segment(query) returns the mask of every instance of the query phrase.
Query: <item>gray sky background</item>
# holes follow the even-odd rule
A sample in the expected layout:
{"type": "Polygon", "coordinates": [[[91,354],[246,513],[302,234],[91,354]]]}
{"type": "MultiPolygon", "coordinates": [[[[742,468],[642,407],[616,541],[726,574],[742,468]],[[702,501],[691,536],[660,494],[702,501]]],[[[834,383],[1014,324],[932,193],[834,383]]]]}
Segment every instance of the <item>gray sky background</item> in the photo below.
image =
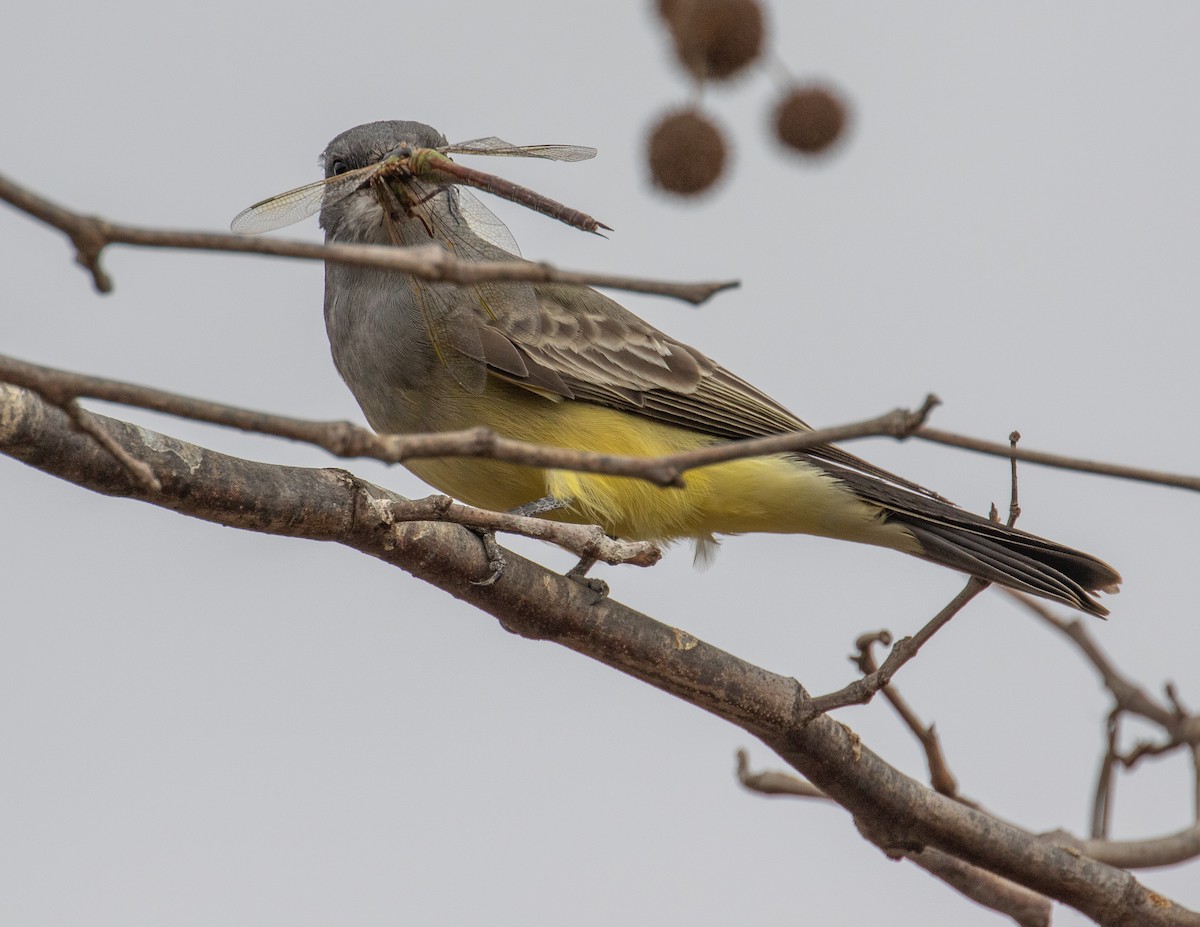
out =
{"type": "MultiPolygon", "coordinates": [[[[427,120],[454,140],[497,134],[513,141],[595,144],[601,156],[577,166],[504,161],[503,173],[608,222],[609,242],[493,202],[528,256],[570,267],[680,279],[741,278],[742,288],[701,309],[625,295],[625,304],[754,381],[816,425],[856,420],[939,393],[935,425],[1001,441],[1016,427],[1029,447],[1196,473],[1197,294],[1200,290],[1198,5],[1191,3],[774,3],[774,47],[796,75],[829,78],[854,102],[855,129],[840,157],[812,168],[778,154],[763,128],[776,86],[763,71],[708,99],[737,141],[732,173],[714,197],[683,207],[648,191],[641,160],[645,126],[688,94],[647,5],[540,2],[310,6],[253,0],[186,7],[115,0],[81,14],[74,5],[24,4],[0,36],[0,171],[59,202],[126,222],[221,231],[244,205],[317,177],[315,157],[337,131],[380,117],[427,120]]],[[[747,745],[758,767],[780,764],[742,732],[560,648],[516,639],[457,601],[377,562],[335,547],[255,536],[88,493],[0,459],[0,744],[0,921],[25,925],[528,923],[999,924],[910,865],[887,862],[836,808],[748,796],[733,781],[734,750],[747,745]]],[[[105,258],[117,291],[97,298],[58,235],[0,209],[0,349],[27,359],[292,415],[362,420],[327,355],[318,264],[114,248],[105,258]]],[[[985,593],[900,676],[901,689],[940,732],[965,793],[1031,829],[1085,828],[1108,700],[1076,653],[997,592],[985,593]]],[[[867,628],[912,632],[961,587],[956,574],[893,553],[811,538],[730,538],[713,568],[697,573],[682,546],[654,570],[602,570],[618,599],[822,692],[848,681],[851,641],[867,628]]],[[[1179,491],[1023,467],[1022,527],[1102,555],[1127,578],[1109,621],[1088,623],[1120,667],[1153,690],[1174,679],[1187,703],[1200,704],[1195,586],[1197,498],[1179,491]]],[[[943,448],[876,441],[853,449],[978,511],[1008,500],[1007,463],[943,448]]],[[[1192,815],[1187,765],[1177,756],[1121,777],[1114,821],[1122,838],[1179,830],[1192,815]]],[[[169,433],[260,460],[339,466],[315,450],[125,411],[120,413],[169,433]]],[[[890,761],[922,777],[919,749],[882,703],[838,715],[890,761]]],[[[1195,865],[1141,876],[1151,886],[1200,907],[1195,865]]],[[[409,474],[355,462],[354,471],[410,495],[428,492],[409,474]]],[[[538,544],[512,545],[561,570],[570,558],[538,544]]],[[[317,238],[315,221],[288,233],[317,238]]]]}

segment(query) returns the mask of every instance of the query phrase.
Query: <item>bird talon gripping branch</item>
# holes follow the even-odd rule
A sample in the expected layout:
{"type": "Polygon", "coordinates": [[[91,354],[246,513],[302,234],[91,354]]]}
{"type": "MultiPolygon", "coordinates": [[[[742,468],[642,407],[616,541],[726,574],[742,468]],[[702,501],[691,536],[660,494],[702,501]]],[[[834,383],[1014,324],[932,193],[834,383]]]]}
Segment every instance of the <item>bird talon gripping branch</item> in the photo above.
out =
{"type": "Polygon", "coordinates": [[[490,586],[496,583],[502,575],[507,565],[507,561],[496,539],[494,529],[470,528],[481,540],[488,563],[489,575],[481,580],[471,580],[472,584],[478,586],[490,586]]]}

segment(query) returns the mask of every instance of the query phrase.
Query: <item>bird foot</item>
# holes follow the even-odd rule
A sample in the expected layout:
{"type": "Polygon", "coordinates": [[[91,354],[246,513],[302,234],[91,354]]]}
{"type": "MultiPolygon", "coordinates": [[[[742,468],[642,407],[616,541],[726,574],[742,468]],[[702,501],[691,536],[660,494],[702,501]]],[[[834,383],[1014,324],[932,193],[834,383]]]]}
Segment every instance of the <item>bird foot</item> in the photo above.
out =
{"type": "Polygon", "coordinates": [[[478,586],[491,586],[501,577],[507,564],[506,560],[496,540],[495,533],[492,529],[470,528],[480,539],[488,561],[489,575],[481,580],[471,580],[472,584],[478,586]]]}

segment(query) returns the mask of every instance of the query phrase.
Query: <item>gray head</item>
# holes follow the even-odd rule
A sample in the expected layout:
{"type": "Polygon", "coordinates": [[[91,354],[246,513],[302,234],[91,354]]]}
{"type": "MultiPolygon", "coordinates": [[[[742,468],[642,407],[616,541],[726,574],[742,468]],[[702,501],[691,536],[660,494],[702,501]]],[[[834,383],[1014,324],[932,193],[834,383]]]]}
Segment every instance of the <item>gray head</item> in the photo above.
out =
{"type": "MultiPolygon", "coordinates": [[[[392,120],[367,123],[345,131],[334,138],[322,154],[319,162],[326,178],[379,162],[404,145],[416,148],[434,148],[448,145],[447,138],[435,129],[419,122],[392,120]]],[[[383,213],[370,190],[363,190],[321,210],[320,225],[326,232],[326,239],[344,241],[386,241],[382,228],[383,213]]]]}

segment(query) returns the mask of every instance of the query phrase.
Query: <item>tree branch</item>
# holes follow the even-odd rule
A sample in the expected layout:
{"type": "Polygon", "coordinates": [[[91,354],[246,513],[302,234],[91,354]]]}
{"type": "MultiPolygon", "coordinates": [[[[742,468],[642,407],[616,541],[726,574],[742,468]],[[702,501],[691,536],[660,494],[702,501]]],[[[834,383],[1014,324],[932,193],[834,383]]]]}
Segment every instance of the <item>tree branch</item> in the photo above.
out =
{"type": "Polygon", "coordinates": [[[1107,746],[1101,764],[1093,810],[1093,838],[1085,840],[1060,830],[1048,835],[1048,839],[1109,864],[1134,869],[1170,865],[1200,857],[1200,716],[1185,711],[1172,687],[1167,687],[1167,704],[1159,703],[1116,669],[1081,622],[1061,619],[1040,603],[1021,593],[1005,590],[1039,618],[1071,640],[1100,676],[1104,685],[1113,696],[1114,706],[1107,720],[1107,746]],[[1186,749],[1190,754],[1194,778],[1194,805],[1192,825],[1174,834],[1136,840],[1111,840],[1106,837],[1113,799],[1113,770],[1119,764],[1129,767],[1148,752],[1157,754],[1186,749]],[[1148,749],[1136,749],[1123,757],[1117,743],[1119,719],[1125,713],[1137,715],[1163,728],[1167,740],[1148,749]]]}
{"type": "Polygon", "coordinates": [[[274,415],[202,400],[147,387],[55,369],[0,355],[0,381],[32,389],[57,406],[79,397],[90,397],[248,431],[312,443],[339,457],[368,457],[392,464],[419,458],[454,456],[481,457],[526,465],[640,478],[660,486],[683,486],[683,474],[698,467],[759,455],[798,451],[827,443],[871,436],[904,436],[920,425],[938,401],[930,395],[916,412],[899,409],[874,418],[842,426],[725,443],[659,458],[633,457],[530,444],[502,437],[484,428],[416,435],[380,435],[347,422],[319,422],[274,415]]]}
{"type": "Polygon", "coordinates": [[[841,689],[824,695],[809,698],[799,712],[801,718],[812,717],[842,707],[869,702],[879,690],[885,688],[898,670],[915,656],[926,642],[976,596],[991,584],[986,581],[972,576],[961,592],[932,619],[914,635],[900,639],[892,648],[884,662],[879,668],[851,682],[841,689]]]}
{"type": "Polygon", "coordinates": [[[65,233],[77,250],[76,261],[91,273],[96,289],[105,294],[113,289],[112,281],[99,264],[103,249],[112,243],[148,247],[244,253],[342,263],[395,270],[423,279],[469,285],[489,281],[507,281],[597,286],[676,298],[695,304],[703,303],[717,293],[740,285],[737,281],[684,284],[613,275],[559,270],[548,264],[523,261],[462,261],[436,245],[412,249],[387,246],[334,244],[322,245],[307,242],[216,233],[168,230],[112,223],[102,218],[80,214],[54,203],[0,175],[0,198],[27,214],[65,233]]]}
{"type": "MultiPolygon", "coordinates": [[[[1007,916],[1023,927],[1046,927],[1050,924],[1051,904],[1049,899],[936,849],[927,847],[922,850],[904,852],[903,856],[973,901],[1007,916]]],[[[737,775],[740,783],[748,790],[762,795],[811,798],[829,801],[829,796],[805,780],[789,774],[771,770],[751,772],[747,750],[742,749],[737,752],[737,775]]]]}
{"type": "Polygon", "coordinates": [[[1200,477],[1134,467],[1066,456],[1022,448],[960,435],[923,426],[912,436],[925,441],[973,451],[980,453],[1052,467],[1192,490],[1200,492],[1200,477]]]}
{"type": "Polygon", "coordinates": [[[147,461],[162,482],[162,492],[150,494],[104,449],[74,429],[63,411],[24,389],[0,385],[0,450],[31,465],[104,494],[135,498],[221,524],[287,536],[335,541],[401,568],[498,618],[507,628],[524,636],[556,642],[674,695],[739,726],[766,743],[817,787],[850,811],[874,841],[889,853],[921,852],[928,846],[1072,906],[1107,925],[1198,925],[1199,916],[1146,889],[1130,875],[1047,842],[1030,833],[939,795],[899,772],[867,748],[847,727],[827,717],[803,718],[801,710],[809,698],[798,681],[764,670],[607,598],[598,601],[581,586],[510,552],[504,576],[487,588],[470,582],[486,567],[481,545],[457,525],[395,524],[389,513],[399,497],[343,471],[271,466],[230,457],[105,417],[104,428],[136,458],[147,461]]]}
{"type": "Polygon", "coordinates": [[[905,854],[905,858],[955,889],[978,904],[1009,917],[1021,927],[1050,927],[1052,914],[1052,904],[1048,898],[965,862],[939,850],[928,847],[920,851],[905,854]]]}
{"type": "Polygon", "coordinates": [[[625,541],[611,538],[598,526],[555,522],[536,517],[497,512],[457,503],[448,496],[438,495],[419,500],[398,500],[391,505],[391,517],[398,522],[443,522],[513,534],[549,542],[573,553],[579,557],[614,565],[652,566],[661,559],[661,551],[655,544],[645,541],[625,541]]]}
{"type": "MultiPolygon", "coordinates": [[[[882,690],[885,697],[913,735],[917,738],[925,753],[932,787],[941,794],[960,799],[957,781],[950,769],[934,725],[925,726],[895,686],[889,683],[882,690]]],[[[893,641],[889,631],[882,631],[861,635],[856,642],[857,652],[849,658],[865,676],[872,676],[880,670],[871,649],[875,642],[887,646],[893,641]]]]}
{"type": "Polygon", "coordinates": [[[871,419],[841,426],[726,443],[663,458],[623,457],[562,448],[541,447],[505,439],[484,428],[419,435],[381,435],[346,421],[312,421],[242,408],[121,381],[75,373],[0,355],[0,381],[32,389],[58,406],[73,398],[93,398],[251,432],[306,442],[342,458],[366,457],[393,464],[419,458],[450,456],[482,457],[529,465],[640,478],[659,486],[681,486],[685,472],[697,467],[764,454],[798,452],[818,445],[875,436],[934,438],[936,442],[1018,460],[1069,468],[1077,461],[1082,472],[1095,472],[1137,481],[1200,490],[1200,477],[1152,471],[1029,451],[930,429],[923,424],[939,399],[928,395],[921,407],[913,411],[899,409],[871,419]]]}

